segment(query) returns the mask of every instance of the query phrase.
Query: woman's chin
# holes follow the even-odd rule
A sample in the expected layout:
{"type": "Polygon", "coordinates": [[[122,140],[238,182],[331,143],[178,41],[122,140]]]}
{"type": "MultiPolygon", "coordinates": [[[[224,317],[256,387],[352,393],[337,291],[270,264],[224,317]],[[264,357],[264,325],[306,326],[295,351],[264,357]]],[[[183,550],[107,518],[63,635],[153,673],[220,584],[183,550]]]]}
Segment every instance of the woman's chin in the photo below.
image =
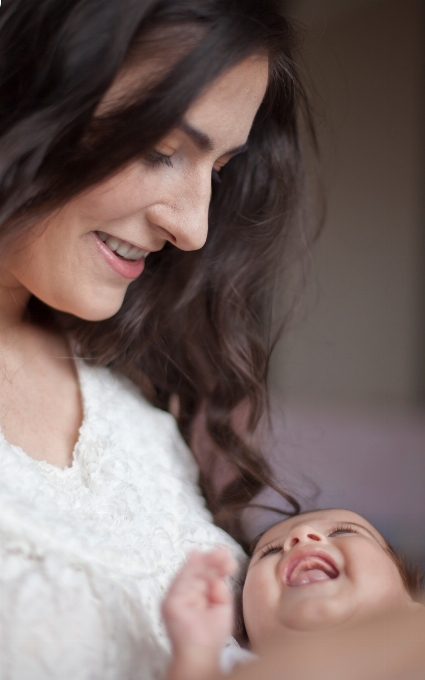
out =
{"type": "Polygon", "coordinates": [[[86,299],[53,301],[53,303],[45,302],[50,306],[58,311],[72,315],[82,320],[96,322],[106,320],[114,316],[120,309],[124,299],[124,295],[107,296],[106,294],[99,298],[87,296],[86,299]]]}
{"type": "Polygon", "coordinates": [[[76,313],[70,312],[74,316],[82,320],[92,322],[98,322],[106,320],[112,318],[119,311],[120,307],[110,312],[101,312],[95,313],[97,312],[76,313]]]}

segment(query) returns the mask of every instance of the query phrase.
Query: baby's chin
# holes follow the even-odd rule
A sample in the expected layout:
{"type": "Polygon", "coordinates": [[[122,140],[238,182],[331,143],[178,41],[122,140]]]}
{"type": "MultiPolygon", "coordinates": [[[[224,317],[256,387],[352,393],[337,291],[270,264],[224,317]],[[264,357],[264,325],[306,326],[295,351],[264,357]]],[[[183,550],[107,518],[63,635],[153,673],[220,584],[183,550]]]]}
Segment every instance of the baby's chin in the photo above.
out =
{"type": "Polygon", "coordinates": [[[251,637],[250,641],[252,650],[256,653],[261,653],[263,649],[268,647],[274,638],[284,640],[299,639],[316,632],[338,627],[342,627],[351,622],[354,615],[354,611],[335,602],[331,603],[305,601],[298,608],[292,607],[290,611],[286,610],[272,626],[269,621],[268,630],[264,632],[264,638],[260,633],[257,638],[251,637]]]}
{"type": "Polygon", "coordinates": [[[288,607],[283,606],[279,620],[281,630],[281,634],[285,632],[289,635],[294,632],[313,632],[318,630],[322,630],[345,624],[351,619],[355,611],[355,606],[351,607],[346,601],[342,602],[337,599],[329,598],[314,598],[303,600],[297,603],[293,603],[288,607]]]}

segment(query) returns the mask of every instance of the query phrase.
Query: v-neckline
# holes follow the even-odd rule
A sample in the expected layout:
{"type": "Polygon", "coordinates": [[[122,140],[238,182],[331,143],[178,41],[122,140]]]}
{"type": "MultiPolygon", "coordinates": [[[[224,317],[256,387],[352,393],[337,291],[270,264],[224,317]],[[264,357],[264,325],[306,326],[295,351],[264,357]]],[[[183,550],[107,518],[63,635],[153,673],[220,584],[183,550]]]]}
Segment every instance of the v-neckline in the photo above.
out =
{"type": "Polygon", "coordinates": [[[71,461],[70,465],[63,467],[56,465],[45,460],[40,460],[35,458],[29,454],[18,444],[13,444],[6,439],[0,424],[0,442],[11,448],[14,452],[27,461],[47,471],[51,471],[61,475],[66,475],[75,472],[78,462],[78,451],[81,445],[82,438],[87,419],[87,407],[83,374],[84,368],[84,360],[73,356],[73,360],[77,379],[81,405],[82,409],[82,418],[81,423],[78,429],[78,435],[72,451],[71,461]]]}

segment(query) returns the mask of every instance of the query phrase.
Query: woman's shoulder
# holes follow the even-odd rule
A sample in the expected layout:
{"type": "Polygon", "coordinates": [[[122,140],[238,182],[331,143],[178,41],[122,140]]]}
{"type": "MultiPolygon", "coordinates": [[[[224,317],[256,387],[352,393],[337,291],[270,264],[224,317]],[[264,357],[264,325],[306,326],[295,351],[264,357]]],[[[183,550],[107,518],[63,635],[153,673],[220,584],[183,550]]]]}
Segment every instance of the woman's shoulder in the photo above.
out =
{"type": "Polygon", "coordinates": [[[122,374],[107,367],[103,367],[92,365],[82,359],[77,359],[76,362],[82,394],[83,400],[92,399],[100,400],[104,405],[111,406],[116,409],[127,408],[136,408],[145,412],[152,417],[166,422],[167,420],[171,422],[170,415],[154,406],[144,397],[138,387],[128,378],[122,374]]]}
{"type": "Polygon", "coordinates": [[[147,400],[138,388],[130,379],[108,368],[92,366],[81,360],[77,360],[77,365],[81,388],[85,416],[93,416],[96,410],[103,418],[107,417],[117,423],[121,423],[128,435],[133,431],[139,436],[142,430],[144,441],[151,434],[156,441],[171,437],[181,442],[181,436],[178,430],[175,420],[171,414],[156,407],[147,400]]]}
{"type": "Polygon", "coordinates": [[[121,459],[139,477],[142,469],[144,477],[148,469],[152,474],[159,475],[163,484],[167,480],[175,486],[179,479],[179,485],[197,487],[199,469],[192,453],[183,438],[172,415],[152,405],[129,379],[107,368],[92,366],[79,360],[77,364],[83,401],[84,419],[80,433],[82,441],[90,441],[90,446],[84,446],[84,457],[94,458],[97,443],[101,442],[103,447],[112,451],[115,460],[121,459]]]}

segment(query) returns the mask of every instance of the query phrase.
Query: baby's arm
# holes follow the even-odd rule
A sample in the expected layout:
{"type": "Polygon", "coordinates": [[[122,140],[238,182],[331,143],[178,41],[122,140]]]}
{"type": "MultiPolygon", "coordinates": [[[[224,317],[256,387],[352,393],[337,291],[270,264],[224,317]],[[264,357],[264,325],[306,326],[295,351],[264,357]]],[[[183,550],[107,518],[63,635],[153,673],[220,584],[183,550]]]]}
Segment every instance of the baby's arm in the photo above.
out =
{"type": "Polygon", "coordinates": [[[164,619],[172,644],[173,658],[168,671],[167,680],[195,680],[207,678],[218,671],[220,651],[233,629],[233,598],[223,578],[235,572],[237,564],[226,548],[217,548],[207,553],[193,552],[174,580],[164,601],[162,610],[164,619]]]}

